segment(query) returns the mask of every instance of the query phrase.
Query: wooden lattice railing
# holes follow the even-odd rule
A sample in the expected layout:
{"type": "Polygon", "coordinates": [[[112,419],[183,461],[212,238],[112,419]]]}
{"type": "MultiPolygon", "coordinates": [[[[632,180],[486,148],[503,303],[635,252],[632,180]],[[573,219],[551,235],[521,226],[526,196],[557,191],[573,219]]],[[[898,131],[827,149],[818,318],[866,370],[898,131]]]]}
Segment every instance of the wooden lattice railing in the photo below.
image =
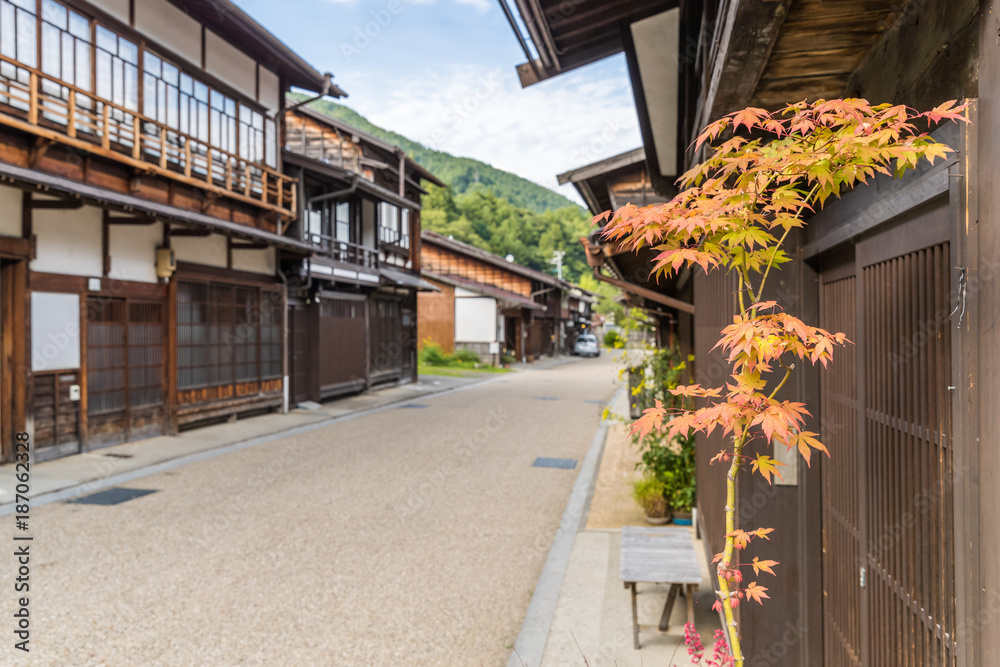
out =
{"type": "Polygon", "coordinates": [[[0,54],[0,106],[0,123],[79,150],[98,155],[223,196],[261,207],[292,219],[296,217],[296,180],[262,163],[247,160],[128,108],[33,69],[0,54]],[[15,68],[13,76],[9,76],[11,65],[15,68]]]}

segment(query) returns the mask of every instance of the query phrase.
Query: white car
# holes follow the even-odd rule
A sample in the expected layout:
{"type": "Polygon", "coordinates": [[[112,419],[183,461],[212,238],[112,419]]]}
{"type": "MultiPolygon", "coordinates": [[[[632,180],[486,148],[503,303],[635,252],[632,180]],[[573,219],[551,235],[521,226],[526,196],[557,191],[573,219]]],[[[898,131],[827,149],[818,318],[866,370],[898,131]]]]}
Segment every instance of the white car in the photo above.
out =
{"type": "Polygon", "coordinates": [[[600,356],[600,348],[596,336],[592,334],[582,334],[578,336],[573,348],[573,354],[581,356],[591,356],[596,357],[600,356]]]}

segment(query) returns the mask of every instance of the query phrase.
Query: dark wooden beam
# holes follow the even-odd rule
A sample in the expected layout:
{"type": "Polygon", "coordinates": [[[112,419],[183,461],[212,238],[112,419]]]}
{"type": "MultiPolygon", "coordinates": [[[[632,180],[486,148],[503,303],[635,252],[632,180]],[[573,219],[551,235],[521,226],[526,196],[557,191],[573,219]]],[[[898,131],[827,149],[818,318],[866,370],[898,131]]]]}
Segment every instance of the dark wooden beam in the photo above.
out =
{"type": "Polygon", "coordinates": [[[213,231],[206,229],[191,229],[183,228],[181,229],[171,229],[169,233],[170,237],[206,237],[211,235],[213,231]]]}
{"type": "Polygon", "coordinates": [[[791,0],[775,0],[767,3],[756,0],[734,0],[716,25],[716,33],[719,37],[708,85],[703,97],[695,125],[696,131],[727,113],[747,106],[752,98],[791,4],[791,0]]]}
{"type": "Polygon", "coordinates": [[[46,200],[35,200],[31,199],[29,204],[31,209],[36,210],[50,209],[53,210],[70,210],[82,208],[84,205],[83,199],[68,199],[46,200]]]}
{"type": "Polygon", "coordinates": [[[233,250],[258,250],[270,248],[272,246],[265,242],[240,242],[230,241],[230,248],[233,250]]]}
{"type": "Polygon", "coordinates": [[[106,218],[108,224],[115,225],[138,225],[145,226],[157,222],[157,217],[153,215],[116,216],[107,215],[106,218]]]}
{"type": "Polygon", "coordinates": [[[38,162],[43,158],[49,147],[53,144],[53,140],[39,137],[35,139],[35,140],[30,150],[28,162],[31,168],[35,168],[38,162]]]}

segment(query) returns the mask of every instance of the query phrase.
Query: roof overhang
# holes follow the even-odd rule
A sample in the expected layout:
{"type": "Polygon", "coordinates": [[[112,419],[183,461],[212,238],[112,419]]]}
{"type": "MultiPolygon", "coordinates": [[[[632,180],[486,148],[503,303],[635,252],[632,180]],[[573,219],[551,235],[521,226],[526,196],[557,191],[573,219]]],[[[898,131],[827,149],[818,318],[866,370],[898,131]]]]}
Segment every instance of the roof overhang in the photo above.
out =
{"type": "Polygon", "coordinates": [[[495,287],[457,276],[438,274],[424,271],[423,275],[434,281],[460,288],[485,296],[497,299],[502,308],[525,308],[531,310],[541,311],[546,310],[544,306],[535,302],[528,297],[495,287]]]}
{"type": "Polygon", "coordinates": [[[456,253],[470,257],[551,286],[561,288],[566,284],[556,277],[513,262],[466,243],[454,240],[436,232],[425,229],[421,231],[421,242],[445,248],[456,253]]]}
{"type": "MultiPolygon", "coordinates": [[[[283,151],[283,159],[285,163],[293,164],[322,177],[326,177],[349,185],[355,177],[359,175],[352,171],[342,168],[289,151],[283,151]]],[[[417,211],[421,210],[421,203],[400,196],[394,192],[360,177],[357,180],[357,189],[383,201],[405,208],[417,211]]]]}
{"type": "Polygon", "coordinates": [[[383,280],[387,284],[415,289],[418,291],[440,291],[440,289],[419,276],[405,272],[387,268],[380,268],[379,272],[383,280]]]}
{"type": "Polygon", "coordinates": [[[616,156],[560,174],[556,177],[560,184],[572,183],[586,203],[592,214],[596,215],[609,210],[616,210],[628,202],[637,206],[644,206],[666,202],[666,198],[656,191],[648,175],[644,148],[639,148],[616,156]]]}
{"type": "Polygon", "coordinates": [[[621,27],[679,6],[677,0],[633,0],[629,2],[608,2],[604,0],[574,0],[571,4],[561,0],[512,0],[519,16],[515,16],[507,0],[500,0],[500,4],[527,60],[516,68],[523,87],[581,67],[618,53],[623,49],[621,27]]]}
{"type": "MultiPolygon", "coordinates": [[[[407,166],[413,169],[422,179],[441,187],[446,187],[445,183],[405,153],[401,147],[354,127],[327,114],[312,108],[307,104],[295,107],[294,113],[301,113],[308,116],[312,119],[356,136],[362,141],[369,143],[398,157],[403,155],[407,166]]],[[[289,97],[290,101],[299,102],[295,97],[289,97]]]]}
{"type": "Polygon", "coordinates": [[[62,192],[78,197],[84,201],[99,206],[107,206],[131,212],[139,212],[162,218],[167,221],[208,229],[221,234],[253,241],[262,241],[281,249],[304,255],[311,255],[315,249],[309,244],[274,233],[221,219],[97,187],[43,172],[24,168],[0,162],[0,180],[8,180],[23,186],[32,186],[62,192]]]}

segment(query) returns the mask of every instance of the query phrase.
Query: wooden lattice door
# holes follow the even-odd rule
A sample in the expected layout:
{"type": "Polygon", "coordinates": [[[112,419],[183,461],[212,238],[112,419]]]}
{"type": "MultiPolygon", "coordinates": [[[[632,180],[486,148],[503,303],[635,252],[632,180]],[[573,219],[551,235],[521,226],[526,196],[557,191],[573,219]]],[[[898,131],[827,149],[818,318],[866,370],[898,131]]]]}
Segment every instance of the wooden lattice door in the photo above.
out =
{"type": "Polygon", "coordinates": [[[822,462],[824,666],[831,667],[952,667],[955,663],[955,605],[952,512],[950,267],[946,201],[909,214],[909,219],[859,243],[854,253],[829,260],[821,272],[821,327],[845,332],[857,345],[841,353],[821,378],[821,429],[833,457],[822,462]]]}
{"type": "Polygon", "coordinates": [[[90,449],[164,433],[167,412],[164,399],[164,378],[165,304],[161,302],[135,301],[117,298],[90,297],[87,306],[87,443],[90,449]]]}

